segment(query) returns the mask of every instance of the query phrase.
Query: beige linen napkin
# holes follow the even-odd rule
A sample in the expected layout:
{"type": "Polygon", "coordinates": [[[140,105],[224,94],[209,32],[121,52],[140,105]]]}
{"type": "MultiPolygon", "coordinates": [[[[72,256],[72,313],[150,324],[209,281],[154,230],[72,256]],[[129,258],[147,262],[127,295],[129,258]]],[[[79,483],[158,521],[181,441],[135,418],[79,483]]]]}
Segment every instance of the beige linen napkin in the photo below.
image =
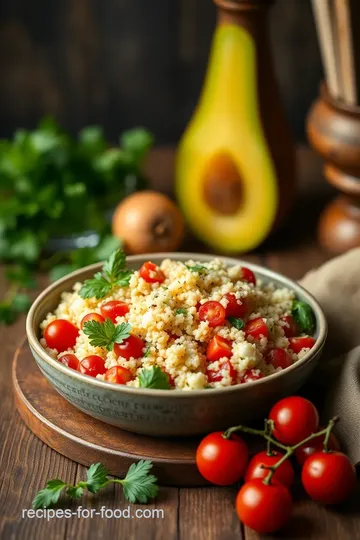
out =
{"type": "Polygon", "coordinates": [[[321,267],[306,274],[299,283],[315,296],[325,312],[329,327],[328,339],[317,370],[312,377],[311,386],[316,387],[320,395],[324,395],[322,417],[325,422],[331,417],[337,414],[342,419],[336,428],[336,433],[340,439],[351,460],[356,464],[360,463],[360,248],[356,248],[326,263],[321,267]]]}

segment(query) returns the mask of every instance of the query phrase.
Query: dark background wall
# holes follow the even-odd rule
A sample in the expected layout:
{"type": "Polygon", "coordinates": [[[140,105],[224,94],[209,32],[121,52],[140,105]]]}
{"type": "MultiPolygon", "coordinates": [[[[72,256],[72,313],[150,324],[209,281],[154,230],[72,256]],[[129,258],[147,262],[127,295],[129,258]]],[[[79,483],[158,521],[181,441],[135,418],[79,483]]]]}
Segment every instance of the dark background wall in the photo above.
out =
{"type": "MultiPolygon", "coordinates": [[[[0,136],[9,136],[17,126],[33,127],[42,114],[54,114],[63,125],[74,133],[85,124],[102,123],[110,140],[115,140],[122,129],[143,124],[154,132],[159,142],[175,142],[182,132],[196,104],[205,70],[211,38],[215,23],[215,8],[209,0],[2,0],[0,4],[0,136]]],[[[310,0],[278,0],[271,11],[270,25],[274,56],[282,98],[293,130],[298,139],[304,139],[304,121],[306,113],[317,92],[321,69],[310,0]]]]}

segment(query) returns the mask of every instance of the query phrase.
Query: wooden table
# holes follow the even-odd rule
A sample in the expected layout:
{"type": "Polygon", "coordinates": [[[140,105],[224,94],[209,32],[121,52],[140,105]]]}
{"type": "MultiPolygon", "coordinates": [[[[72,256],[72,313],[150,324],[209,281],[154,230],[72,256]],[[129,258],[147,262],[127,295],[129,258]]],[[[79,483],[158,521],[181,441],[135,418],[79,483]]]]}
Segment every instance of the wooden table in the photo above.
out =
{"type": "MultiPolygon", "coordinates": [[[[31,502],[35,493],[44,486],[47,479],[58,477],[71,483],[85,477],[85,468],[56,453],[35,437],[23,423],[14,408],[11,385],[11,363],[16,345],[24,334],[24,317],[11,327],[0,327],[1,358],[0,367],[0,539],[41,539],[50,538],[54,540],[85,538],[91,539],[112,538],[143,540],[203,540],[258,539],[258,534],[243,527],[237,518],[234,509],[236,487],[224,488],[162,488],[158,499],[146,508],[163,510],[164,517],[149,519],[102,519],[98,517],[91,519],[55,519],[49,522],[43,519],[22,518],[22,510],[31,508],[31,502]]],[[[320,264],[329,257],[319,249],[315,240],[316,221],[319,213],[331,194],[330,190],[321,178],[321,164],[312,152],[305,148],[299,148],[298,152],[301,182],[298,201],[286,226],[255,253],[249,254],[244,258],[266,265],[295,279],[299,278],[312,267],[320,264]]],[[[360,492],[342,510],[329,510],[308,500],[299,488],[295,490],[295,508],[294,517],[280,536],[289,539],[301,539],[352,540],[360,537],[360,492]]],[[[171,193],[173,160],[173,151],[169,149],[158,149],[152,154],[148,166],[153,186],[171,193]]],[[[88,509],[102,507],[124,509],[129,504],[123,499],[120,486],[110,486],[100,495],[87,495],[70,507],[75,510],[79,504],[88,509]]],[[[207,250],[189,236],[183,249],[207,250]]],[[[6,285],[0,281],[0,293],[2,297],[6,285]]],[[[45,286],[47,278],[40,278],[40,286],[45,286]]]]}

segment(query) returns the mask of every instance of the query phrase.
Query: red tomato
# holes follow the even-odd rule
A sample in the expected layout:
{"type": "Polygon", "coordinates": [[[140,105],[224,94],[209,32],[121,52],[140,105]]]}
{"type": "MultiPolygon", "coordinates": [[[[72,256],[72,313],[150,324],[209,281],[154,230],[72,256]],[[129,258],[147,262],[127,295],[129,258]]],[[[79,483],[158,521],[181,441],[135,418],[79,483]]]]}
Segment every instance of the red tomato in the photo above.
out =
{"type": "Polygon", "coordinates": [[[305,461],[302,470],[302,482],[305,490],[312,499],[327,504],[337,504],[347,499],[355,488],[356,482],[356,474],[355,469],[347,456],[340,452],[335,451],[333,452],[316,452],[305,461]]]}
{"type": "Polygon", "coordinates": [[[164,274],[158,266],[153,263],[149,261],[149,262],[144,263],[140,269],[139,272],[140,277],[144,279],[146,282],[151,283],[160,283],[164,282],[165,278],[164,274]]]}
{"type": "Polygon", "coordinates": [[[64,354],[59,358],[59,362],[68,367],[75,370],[78,370],[79,368],[80,363],[76,355],[72,354],[64,354]]]}
{"type": "Polygon", "coordinates": [[[256,285],[256,279],[255,275],[253,271],[245,267],[242,267],[241,270],[242,277],[241,278],[242,280],[252,284],[256,285]]]}
{"type": "Polygon", "coordinates": [[[290,445],[295,445],[313,433],[317,431],[319,424],[319,417],[318,412],[314,405],[308,400],[299,396],[291,396],[278,401],[271,409],[269,416],[274,422],[274,428],[273,435],[281,442],[290,445]]]}
{"type": "Polygon", "coordinates": [[[105,381],[118,384],[122,384],[123,385],[130,381],[134,378],[130,370],[127,369],[121,366],[114,366],[106,371],[104,378],[105,381]]]}
{"type": "Polygon", "coordinates": [[[213,362],[218,360],[224,357],[229,358],[232,356],[232,341],[226,339],[218,335],[215,335],[208,344],[206,354],[208,361],[213,362]]]}
{"type": "MultiPolygon", "coordinates": [[[[298,463],[302,466],[308,458],[316,452],[321,452],[324,448],[324,443],[325,435],[321,435],[313,439],[301,446],[295,451],[295,455],[298,463]]],[[[337,439],[333,433],[331,433],[328,443],[328,449],[340,451],[340,445],[337,439]]],[[[320,425],[319,430],[323,429],[320,425]]]]}
{"type": "Polygon", "coordinates": [[[107,371],[105,365],[103,358],[97,355],[89,355],[80,362],[79,371],[84,374],[95,378],[98,374],[103,374],[107,371]]]}
{"type": "Polygon", "coordinates": [[[81,329],[83,329],[85,323],[86,323],[93,320],[97,322],[102,323],[105,321],[105,318],[101,315],[97,313],[93,312],[91,313],[89,313],[82,318],[80,325],[81,329]]]}
{"type": "MultiPolygon", "coordinates": [[[[265,450],[259,453],[254,455],[250,461],[245,474],[245,483],[255,479],[263,479],[267,477],[270,469],[263,468],[262,465],[269,467],[275,465],[281,458],[283,454],[277,451],[272,451],[272,455],[269,456],[265,450]]],[[[289,488],[291,487],[294,479],[294,474],[293,467],[288,459],[274,472],[273,479],[289,488]]]]}
{"type": "Polygon", "coordinates": [[[210,327],[220,326],[224,324],[226,314],[225,309],[219,302],[215,301],[208,301],[201,305],[199,309],[199,317],[201,321],[207,321],[210,327]]]}
{"type": "Polygon", "coordinates": [[[226,308],[226,318],[230,317],[243,318],[247,312],[248,308],[248,303],[246,298],[237,299],[235,295],[231,293],[228,293],[224,295],[228,302],[226,308]]]}
{"type": "Polygon", "coordinates": [[[244,330],[246,337],[252,336],[253,338],[258,340],[262,337],[264,337],[268,338],[269,333],[268,330],[267,326],[263,318],[260,317],[249,321],[246,323],[244,330]]]}
{"type": "Polygon", "coordinates": [[[295,336],[299,334],[300,332],[298,327],[294,319],[291,315],[288,315],[283,317],[280,319],[286,323],[282,328],[286,337],[290,338],[295,336]]]}
{"type": "Polygon", "coordinates": [[[226,361],[226,362],[222,364],[219,370],[211,370],[207,369],[206,373],[208,380],[208,382],[217,382],[222,380],[225,376],[229,375],[233,384],[236,380],[237,376],[237,372],[229,361],[226,361]]]}
{"type": "Polygon", "coordinates": [[[258,380],[264,378],[263,372],[262,374],[261,371],[257,369],[247,369],[243,375],[242,376],[240,381],[241,383],[245,383],[258,380]]]}
{"type": "Polygon", "coordinates": [[[290,492],[284,485],[274,482],[269,485],[264,484],[262,480],[255,479],[244,484],[238,493],[236,500],[236,509],[238,517],[244,525],[260,533],[271,533],[276,531],[284,526],[290,517],[292,512],[292,498],[290,492]]]}
{"type": "Polygon", "coordinates": [[[112,320],[113,323],[117,323],[116,322],[117,317],[121,317],[128,313],[130,308],[128,304],[122,301],[113,300],[101,305],[100,308],[101,313],[104,319],[108,318],[112,320]]]}
{"type": "Polygon", "coordinates": [[[139,337],[132,334],[120,344],[115,343],[114,348],[114,352],[117,357],[121,356],[122,358],[127,359],[131,358],[131,357],[135,358],[139,358],[143,356],[143,350],[145,347],[145,342],[139,337]]]}
{"type": "Polygon", "coordinates": [[[232,434],[229,439],[225,439],[222,432],[213,432],[203,438],[198,447],[196,453],[196,462],[198,469],[204,478],[216,485],[230,485],[239,481],[243,475],[248,461],[248,448],[245,442],[236,434],[232,434]]]}
{"type": "Polygon", "coordinates": [[[293,351],[294,352],[298,354],[303,348],[307,348],[311,349],[315,343],[316,340],[312,337],[308,336],[299,336],[301,337],[297,337],[291,338],[289,339],[290,347],[293,351]]]}
{"type": "Polygon", "coordinates": [[[44,332],[44,336],[47,346],[52,349],[56,349],[58,352],[62,352],[72,348],[75,346],[76,340],[79,334],[79,331],[77,327],[69,321],[64,319],[56,319],[48,324],[44,332]]]}
{"type": "Polygon", "coordinates": [[[265,361],[267,364],[271,364],[276,368],[280,368],[284,369],[292,365],[293,361],[291,357],[284,349],[278,348],[273,348],[266,356],[265,361]]]}

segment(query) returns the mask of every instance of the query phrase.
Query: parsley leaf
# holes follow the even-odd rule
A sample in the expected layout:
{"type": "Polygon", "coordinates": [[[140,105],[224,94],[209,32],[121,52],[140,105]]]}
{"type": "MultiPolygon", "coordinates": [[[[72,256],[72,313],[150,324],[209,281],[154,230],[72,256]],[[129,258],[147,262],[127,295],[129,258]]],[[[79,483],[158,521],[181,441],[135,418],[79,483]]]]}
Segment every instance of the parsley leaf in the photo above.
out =
{"type": "Polygon", "coordinates": [[[126,257],[121,247],[112,253],[107,261],[104,263],[102,271],[95,274],[93,278],[86,280],[79,291],[79,295],[83,298],[93,298],[100,299],[108,295],[112,290],[114,286],[128,286],[131,277],[132,271],[125,268],[126,262],[126,257]]]}
{"type": "Polygon", "coordinates": [[[150,368],[142,368],[138,375],[139,383],[139,388],[146,388],[161,389],[170,390],[169,376],[158,366],[153,366],[150,368]]]}
{"type": "Polygon", "coordinates": [[[104,347],[109,351],[111,351],[115,343],[121,343],[130,336],[131,326],[129,323],[122,323],[116,326],[108,317],[104,322],[100,322],[93,320],[86,322],[83,329],[84,333],[89,337],[89,341],[92,346],[99,347],[104,347]]]}
{"type": "Polygon", "coordinates": [[[196,264],[192,266],[190,265],[185,265],[191,272],[195,272],[200,274],[204,274],[207,273],[208,269],[204,266],[197,264],[196,264]]]}
{"type": "Polygon", "coordinates": [[[241,330],[243,329],[245,325],[244,321],[240,318],[238,318],[230,316],[229,318],[228,316],[228,320],[232,325],[233,326],[239,330],[241,330]]]}
{"type": "Polygon", "coordinates": [[[185,308],[178,308],[180,309],[176,309],[176,314],[181,314],[186,315],[187,313],[187,309],[185,308]]]}
{"type": "Polygon", "coordinates": [[[132,464],[129,469],[124,479],[114,478],[110,478],[108,471],[104,465],[100,463],[92,464],[87,472],[87,477],[86,481],[80,481],[75,485],[68,484],[58,479],[50,480],[46,483],[46,487],[37,493],[32,503],[33,509],[46,508],[57,503],[62,492],[65,491],[66,495],[72,498],[79,498],[86,489],[92,493],[96,493],[111,483],[117,483],[122,485],[125,498],[132,503],[138,502],[145,503],[150,499],[156,497],[159,489],[157,483],[157,478],[148,472],[152,469],[152,462],[148,460],[141,460],[136,464],[132,464]]]}
{"type": "Polygon", "coordinates": [[[153,475],[149,474],[149,472],[152,467],[151,461],[147,460],[142,460],[135,464],[131,465],[125,478],[121,481],[126,499],[133,503],[137,501],[141,503],[147,503],[149,499],[156,497],[158,493],[157,478],[153,475]]]}
{"type": "Polygon", "coordinates": [[[292,314],[295,320],[295,321],[302,331],[310,335],[314,334],[316,327],[316,321],[314,313],[311,307],[307,303],[300,301],[294,301],[292,310],[292,314]]]}

